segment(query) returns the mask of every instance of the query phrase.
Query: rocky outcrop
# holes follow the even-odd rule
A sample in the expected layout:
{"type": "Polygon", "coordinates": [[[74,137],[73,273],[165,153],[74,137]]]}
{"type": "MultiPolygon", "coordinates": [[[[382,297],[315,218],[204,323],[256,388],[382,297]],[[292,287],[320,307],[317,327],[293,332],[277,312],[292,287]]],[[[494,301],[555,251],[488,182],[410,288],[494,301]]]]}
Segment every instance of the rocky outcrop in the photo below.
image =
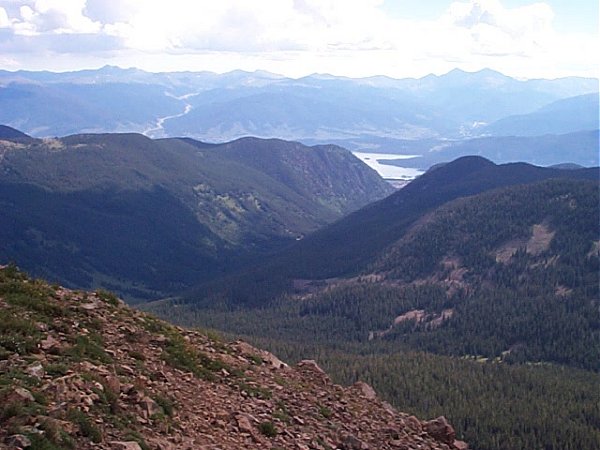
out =
{"type": "Polygon", "coordinates": [[[50,448],[186,450],[268,449],[321,450],[430,449],[445,450],[466,448],[455,437],[455,432],[444,418],[424,422],[400,412],[380,400],[370,386],[361,382],[347,388],[334,384],[315,361],[303,361],[292,368],[270,354],[241,341],[227,343],[198,331],[174,327],[130,308],[108,293],[80,293],[30,280],[10,268],[0,269],[0,385],[4,386],[0,392],[0,449],[50,448]]]}

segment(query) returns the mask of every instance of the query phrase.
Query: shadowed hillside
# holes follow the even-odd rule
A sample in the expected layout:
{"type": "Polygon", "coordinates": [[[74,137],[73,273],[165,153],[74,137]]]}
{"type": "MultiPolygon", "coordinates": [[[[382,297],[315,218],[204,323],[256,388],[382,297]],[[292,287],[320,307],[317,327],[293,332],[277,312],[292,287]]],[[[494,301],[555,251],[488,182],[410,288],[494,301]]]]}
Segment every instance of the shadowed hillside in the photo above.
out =
{"type": "Polygon", "coordinates": [[[451,200],[484,192],[492,189],[555,178],[598,180],[598,169],[563,170],[537,167],[522,163],[496,165],[482,157],[463,157],[423,175],[399,191],[380,201],[372,204],[308,236],[255,269],[239,273],[223,282],[217,281],[202,286],[185,296],[186,302],[202,304],[205,300],[209,305],[217,299],[234,307],[240,304],[259,306],[284,292],[294,292],[294,279],[323,279],[356,275],[365,270],[385,248],[402,237],[410,227],[429,212],[451,200]]]}
{"type": "Polygon", "coordinates": [[[0,141],[0,185],[3,214],[0,220],[0,233],[5,243],[0,250],[0,258],[17,263],[35,273],[76,286],[102,286],[118,290],[134,298],[152,298],[167,295],[241,265],[250,258],[269,253],[330,222],[393,191],[377,174],[344,149],[336,147],[307,147],[297,143],[275,140],[245,139],[217,146],[208,146],[189,140],[173,139],[156,141],[137,134],[76,135],[58,139],[0,141]]]}

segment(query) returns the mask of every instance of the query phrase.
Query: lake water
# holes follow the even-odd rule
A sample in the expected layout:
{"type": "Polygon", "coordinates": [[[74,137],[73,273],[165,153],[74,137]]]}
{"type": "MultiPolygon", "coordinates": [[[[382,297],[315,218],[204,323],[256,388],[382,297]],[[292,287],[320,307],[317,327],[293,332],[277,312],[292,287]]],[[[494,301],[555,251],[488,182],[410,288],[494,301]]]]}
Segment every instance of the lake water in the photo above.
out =
{"type": "Polygon", "coordinates": [[[381,164],[380,161],[387,160],[402,160],[417,157],[420,155],[403,155],[393,154],[377,153],[351,152],[369,166],[378,172],[381,177],[388,180],[411,180],[419,176],[425,172],[418,169],[403,167],[381,164]]]}

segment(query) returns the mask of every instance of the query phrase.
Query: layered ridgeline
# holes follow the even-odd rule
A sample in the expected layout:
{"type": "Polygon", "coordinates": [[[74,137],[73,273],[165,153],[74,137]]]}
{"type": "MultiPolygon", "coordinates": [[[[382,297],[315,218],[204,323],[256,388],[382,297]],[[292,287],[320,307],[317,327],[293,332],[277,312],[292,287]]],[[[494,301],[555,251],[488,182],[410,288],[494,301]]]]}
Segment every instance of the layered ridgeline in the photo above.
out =
{"type": "MultiPolygon", "coordinates": [[[[498,163],[507,163],[517,161],[528,161],[540,166],[551,166],[569,163],[585,167],[596,167],[600,164],[599,145],[599,130],[580,131],[564,134],[547,134],[540,136],[490,136],[458,141],[434,141],[423,143],[423,148],[413,153],[423,153],[413,158],[390,160],[381,160],[383,164],[417,168],[425,170],[434,165],[453,160],[464,155],[475,155],[484,157],[498,163]],[[428,151],[428,147],[436,150],[428,151]]],[[[405,141],[403,145],[407,148],[414,144],[405,141]]]]}
{"type": "MultiPolygon", "coordinates": [[[[481,157],[463,157],[445,165],[431,170],[402,189],[384,199],[369,205],[310,235],[281,252],[262,265],[227,278],[224,282],[218,281],[199,286],[199,290],[190,292],[184,299],[187,303],[208,306],[218,301],[235,306],[245,305],[262,306],[282,293],[292,293],[303,280],[324,280],[337,277],[349,277],[364,274],[380,255],[436,209],[453,200],[508,186],[516,186],[551,179],[598,180],[599,168],[579,169],[574,170],[543,168],[521,163],[497,165],[481,157]],[[238,291],[235,283],[236,279],[241,281],[238,291]]],[[[507,217],[511,218],[510,205],[507,205],[507,217]]],[[[497,221],[490,217],[490,227],[497,221]]]]}
{"type": "Polygon", "coordinates": [[[599,126],[598,115],[599,98],[598,93],[594,93],[558,100],[528,114],[522,115],[509,116],[492,123],[484,128],[484,133],[499,136],[531,136],[551,134],[560,134],[569,133],[575,130],[597,130],[599,126]]]}
{"type": "MultiPolygon", "coordinates": [[[[386,341],[407,344],[410,348],[458,356],[479,356],[517,362],[528,361],[547,361],[593,370],[600,368],[598,297],[598,182],[554,179],[487,192],[447,202],[427,212],[411,213],[400,192],[309,237],[264,267],[225,280],[221,286],[216,281],[190,294],[183,302],[192,310],[201,308],[231,310],[247,307],[258,308],[257,318],[268,304],[270,313],[279,310],[283,328],[272,320],[257,331],[249,320],[247,329],[226,319],[213,325],[239,331],[283,338],[303,333],[324,341],[386,341]],[[384,205],[396,205],[400,219],[393,220],[391,209],[378,216],[384,205]],[[333,234],[339,238],[340,244],[327,238],[333,234]],[[352,227],[359,224],[363,237],[352,227]]],[[[436,187],[427,183],[422,195],[415,199],[423,208],[436,187]]]]}
{"type": "MultiPolygon", "coordinates": [[[[326,143],[335,142],[348,148],[396,153],[404,145],[397,140],[414,140],[402,153],[413,154],[421,139],[458,139],[485,134],[497,135],[567,133],[598,128],[598,80],[572,77],[553,80],[517,80],[488,69],[472,73],[455,70],[441,76],[431,75],[418,79],[394,79],[386,77],[355,79],[316,74],[298,79],[292,79],[264,72],[248,72],[238,71],[222,74],[204,72],[150,73],[139,70],[105,67],[101,69],[65,73],[0,71],[0,121],[38,137],[94,132],[136,131],[154,137],[190,136],[201,140],[222,142],[248,135],[326,143]],[[571,115],[578,96],[591,94],[588,109],[571,115]],[[554,124],[561,119],[560,126],[549,128],[547,124],[554,124]]],[[[521,160],[540,163],[526,155],[521,160]]],[[[428,153],[437,143],[425,149],[428,153]]]]}
{"type": "Polygon", "coordinates": [[[225,142],[247,135],[300,141],[306,144],[335,144],[357,151],[421,156],[409,162],[399,161],[400,166],[428,169],[431,165],[476,153],[497,162],[522,161],[544,166],[568,162],[586,166],[598,166],[598,80],[572,77],[552,80],[517,80],[487,69],[472,73],[455,70],[441,76],[431,75],[418,79],[394,79],[383,77],[355,79],[316,74],[296,80],[265,72],[236,71],[224,74],[203,72],[151,73],[140,70],[105,67],[101,69],[62,73],[17,71],[0,71],[0,122],[22,130],[36,137],[61,136],[80,133],[137,132],[154,138],[184,136],[211,142],[225,142]]]}
{"type": "Polygon", "coordinates": [[[393,191],[378,175],[347,151],[335,146],[308,147],[292,142],[246,138],[220,145],[207,145],[188,139],[153,140],[138,134],[77,135],[62,138],[38,140],[6,131],[7,136],[0,140],[0,199],[2,210],[0,221],[0,260],[14,262],[35,274],[75,286],[104,286],[127,293],[131,297],[156,297],[169,294],[240,264],[251,254],[260,255],[281,247],[330,222],[393,191]]]}
{"type": "Polygon", "coordinates": [[[124,450],[269,449],[383,449],[466,450],[468,445],[457,440],[454,430],[443,417],[425,422],[396,410],[379,399],[371,387],[363,382],[347,388],[333,383],[314,361],[304,361],[291,368],[271,354],[239,341],[228,343],[211,334],[178,328],[131,309],[107,291],[77,292],[28,278],[13,267],[1,267],[0,272],[0,449],[119,449],[124,450]]]}
{"type": "Polygon", "coordinates": [[[206,325],[249,336],[289,357],[316,356],[339,380],[352,381],[359,374],[372,382],[391,402],[415,412],[445,412],[477,449],[599,448],[598,413],[585,397],[597,387],[600,363],[599,264],[599,204],[598,169],[563,170],[538,168],[524,164],[499,165],[471,156],[434,169],[386,199],[369,206],[305,238],[262,267],[202,286],[178,302],[164,302],[153,305],[154,310],[172,319],[206,325]],[[410,393],[419,386],[423,392],[422,398],[410,393]]]}

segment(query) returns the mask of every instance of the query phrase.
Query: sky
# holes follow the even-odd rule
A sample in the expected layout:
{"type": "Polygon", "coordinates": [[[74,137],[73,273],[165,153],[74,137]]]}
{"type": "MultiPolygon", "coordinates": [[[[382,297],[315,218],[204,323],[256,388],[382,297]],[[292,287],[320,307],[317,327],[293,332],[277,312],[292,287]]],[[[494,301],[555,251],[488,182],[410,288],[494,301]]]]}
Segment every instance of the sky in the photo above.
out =
{"type": "Polygon", "coordinates": [[[264,70],[292,77],[321,73],[353,77],[384,75],[396,78],[419,77],[432,73],[443,74],[455,68],[473,72],[487,67],[517,78],[555,78],[574,75],[598,78],[600,74],[600,54],[597,0],[548,0],[538,2],[527,0],[170,0],[0,0],[0,69],[62,71],[97,68],[108,64],[123,67],[135,67],[154,72],[207,70],[220,73],[238,69],[251,71],[264,70]]]}

